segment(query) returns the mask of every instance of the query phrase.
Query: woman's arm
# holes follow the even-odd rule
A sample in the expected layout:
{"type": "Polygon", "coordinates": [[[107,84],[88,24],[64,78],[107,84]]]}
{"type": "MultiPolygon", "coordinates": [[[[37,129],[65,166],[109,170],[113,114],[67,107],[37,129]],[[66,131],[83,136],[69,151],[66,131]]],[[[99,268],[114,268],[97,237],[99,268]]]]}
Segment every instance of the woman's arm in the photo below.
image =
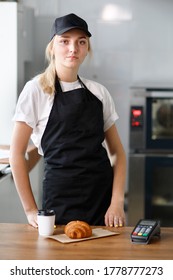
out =
{"type": "Polygon", "coordinates": [[[106,142],[109,152],[110,155],[113,160],[113,167],[114,175],[112,192],[112,196],[110,205],[105,215],[105,224],[108,226],[123,226],[125,222],[124,203],[124,193],[126,174],[126,158],[124,150],[122,145],[115,125],[113,125],[105,132],[105,136],[106,142]]]}
{"type": "Polygon", "coordinates": [[[30,182],[28,169],[27,164],[25,157],[28,144],[32,132],[32,128],[25,123],[23,122],[16,122],[15,124],[13,133],[12,138],[10,150],[10,164],[15,184],[22,204],[29,223],[30,224],[35,227],[37,227],[37,207],[32,191],[30,182]]]}

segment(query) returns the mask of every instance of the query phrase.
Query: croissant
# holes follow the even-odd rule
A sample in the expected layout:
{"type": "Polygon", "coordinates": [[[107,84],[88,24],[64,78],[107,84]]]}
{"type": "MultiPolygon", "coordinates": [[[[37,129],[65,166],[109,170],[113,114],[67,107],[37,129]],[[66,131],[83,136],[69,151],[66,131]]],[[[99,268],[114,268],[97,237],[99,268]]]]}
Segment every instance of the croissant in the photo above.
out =
{"type": "Polygon", "coordinates": [[[67,224],[64,229],[65,234],[69,237],[73,239],[77,239],[89,237],[92,235],[92,230],[89,224],[83,221],[75,220],[77,221],[72,221],[67,224]]]}

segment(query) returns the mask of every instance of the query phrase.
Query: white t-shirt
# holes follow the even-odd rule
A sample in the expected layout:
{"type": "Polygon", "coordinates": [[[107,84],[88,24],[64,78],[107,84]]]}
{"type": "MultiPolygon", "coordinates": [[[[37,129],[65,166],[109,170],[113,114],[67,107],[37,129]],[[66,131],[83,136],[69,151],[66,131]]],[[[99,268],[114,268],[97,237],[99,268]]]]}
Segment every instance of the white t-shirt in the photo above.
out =
{"type": "MultiPolygon", "coordinates": [[[[33,130],[31,137],[32,141],[38,149],[38,151],[42,156],[43,152],[41,146],[41,139],[43,135],[50,113],[53,103],[54,98],[54,94],[49,94],[44,92],[40,86],[38,76],[27,82],[20,95],[17,104],[15,114],[12,121],[19,121],[24,122],[30,126],[33,130]]],[[[115,110],[114,103],[112,98],[110,94],[104,86],[96,82],[79,77],[86,86],[103,104],[104,127],[104,131],[110,128],[115,122],[119,118],[115,110]]],[[[79,88],[82,86],[78,80],[72,83],[64,82],[60,82],[61,86],[63,92],[79,88]]]]}

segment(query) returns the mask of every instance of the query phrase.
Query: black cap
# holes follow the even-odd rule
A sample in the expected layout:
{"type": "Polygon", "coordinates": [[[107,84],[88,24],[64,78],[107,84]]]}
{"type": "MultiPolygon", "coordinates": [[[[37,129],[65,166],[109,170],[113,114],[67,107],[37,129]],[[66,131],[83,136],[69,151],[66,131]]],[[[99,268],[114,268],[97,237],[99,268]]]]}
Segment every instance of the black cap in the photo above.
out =
{"type": "Polygon", "coordinates": [[[90,32],[88,31],[88,27],[87,23],[83,19],[72,13],[55,19],[55,21],[52,27],[51,34],[51,40],[57,33],[57,35],[61,35],[66,32],[72,29],[76,28],[82,30],[86,33],[88,37],[90,37],[92,36],[90,32]]]}

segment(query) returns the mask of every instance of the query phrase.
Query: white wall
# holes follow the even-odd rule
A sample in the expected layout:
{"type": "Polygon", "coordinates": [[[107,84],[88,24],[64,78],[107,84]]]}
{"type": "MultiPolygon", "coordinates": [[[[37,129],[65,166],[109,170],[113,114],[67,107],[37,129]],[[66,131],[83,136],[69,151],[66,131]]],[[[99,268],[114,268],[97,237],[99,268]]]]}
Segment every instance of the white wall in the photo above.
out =
{"type": "Polygon", "coordinates": [[[0,64],[1,62],[0,71],[0,130],[1,128],[0,135],[0,144],[9,144],[11,135],[12,125],[11,119],[14,113],[15,106],[17,97],[17,3],[8,3],[0,2],[0,36],[1,40],[0,47],[0,64]],[[11,34],[8,34],[10,30],[11,34]]]}
{"type": "Polygon", "coordinates": [[[31,26],[33,22],[32,19],[33,13],[32,9],[24,9],[19,5],[15,2],[0,2],[0,36],[1,40],[0,47],[0,60],[1,64],[0,71],[0,145],[5,145],[10,144],[12,128],[13,128],[12,118],[14,114],[17,98],[18,92],[23,88],[25,80],[25,63],[31,61],[33,52],[31,39],[32,35],[31,26]]]}
{"type": "Polygon", "coordinates": [[[132,26],[133,30],[132,37],[132,53],[133,57],[132,72],[132,77],[133,81],[147,80],[156,81],[173,81],[173,37],[172,33],[173,21],[173,0],[156,0],[158,1],[150,0],[132,0],[133,7],[133,21],[132,26]]]}

